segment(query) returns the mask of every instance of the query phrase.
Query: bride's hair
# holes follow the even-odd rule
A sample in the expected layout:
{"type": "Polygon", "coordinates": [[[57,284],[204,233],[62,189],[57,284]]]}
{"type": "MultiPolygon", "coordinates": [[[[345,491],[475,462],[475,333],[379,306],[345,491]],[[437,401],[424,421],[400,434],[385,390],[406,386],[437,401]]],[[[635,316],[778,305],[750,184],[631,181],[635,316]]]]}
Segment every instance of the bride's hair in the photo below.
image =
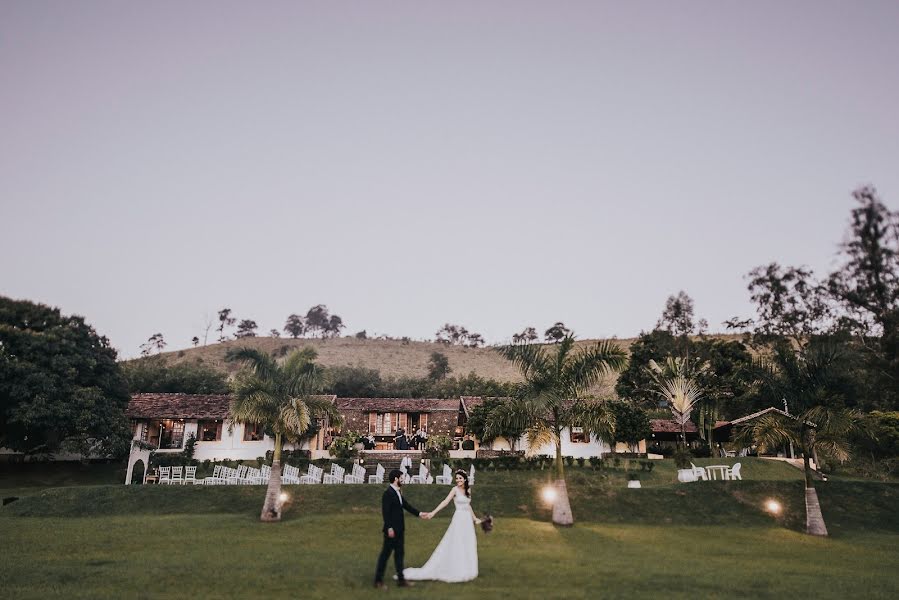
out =
{"type": "Polygon", "coordinates": [[[465,470],[460,469],[455,472],[455,475],[463,477],[464,481],[464,488],[466,496],[470,498],[469,484],[468,479],[468,475],[465,470]]]}

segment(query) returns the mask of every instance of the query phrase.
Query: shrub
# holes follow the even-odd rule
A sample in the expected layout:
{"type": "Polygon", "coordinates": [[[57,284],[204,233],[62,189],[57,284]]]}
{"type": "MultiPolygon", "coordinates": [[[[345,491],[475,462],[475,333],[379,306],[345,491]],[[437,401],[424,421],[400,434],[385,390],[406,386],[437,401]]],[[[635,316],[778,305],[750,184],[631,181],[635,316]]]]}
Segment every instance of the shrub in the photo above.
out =
{"type": "Polygon", "coordinates": [[[576,460],[579,466],[579,467],[583,468],[584,465],[586,460],[584,457],[578,457],[576,460]]]}
{"type": "Polygon", "coordinates": [[[679,446],[673,454],[674,461],[678,469],[689,468],[693,456],[689,449],[679,446]]]}

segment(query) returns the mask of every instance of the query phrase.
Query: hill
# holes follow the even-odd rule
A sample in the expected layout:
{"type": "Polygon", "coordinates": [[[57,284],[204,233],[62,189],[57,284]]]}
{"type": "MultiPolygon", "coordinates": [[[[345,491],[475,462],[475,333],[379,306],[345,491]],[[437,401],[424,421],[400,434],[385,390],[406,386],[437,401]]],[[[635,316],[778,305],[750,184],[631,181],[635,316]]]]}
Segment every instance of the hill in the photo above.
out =
{"type": "MultiPolygon", "coordinates": [[[[427,365],[433,351],[446,354],[453,375],[466,375],[473,372],[482,377],[504,382],[512,382],[521,380],[518,370],[491,348],[471,348],[447,345],[431,342],[371,339],[341,338],[328,339],[253,337],[185,349],[161,354],[172,364],[187,362],[201,363],[232,375],[240,366],[224,360],[229,349],[247,346],[277,356],[302,347],[313,347],[318,353],[318,362],[325,366],[355,366],[378,370],[385,377],[423,377],[427,375],[427,365]]],[[[615,383],[615,376],[610,376],[595,392],[611,391],[615,383]]],[[[626,351],[629,349],[635,338],[610,340],[626,351]]],[[[716,339],[739,339],[738,335],[714,335],[716,339]]],[[[583,346],[602,340],[579,340],[576,345],[583,346]]]]}

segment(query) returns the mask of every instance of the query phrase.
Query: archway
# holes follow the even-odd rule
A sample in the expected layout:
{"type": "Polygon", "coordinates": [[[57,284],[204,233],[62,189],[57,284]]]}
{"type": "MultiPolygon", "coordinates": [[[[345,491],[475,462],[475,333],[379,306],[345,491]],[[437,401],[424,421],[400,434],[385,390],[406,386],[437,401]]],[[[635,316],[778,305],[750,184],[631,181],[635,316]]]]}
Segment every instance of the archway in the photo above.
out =
{"type": "Polygon", "coordinates": [[[139,459],[133,463],[130,483],[133,484],[140,485],[144,483],[146,467],[144,461],[139,459]]]}

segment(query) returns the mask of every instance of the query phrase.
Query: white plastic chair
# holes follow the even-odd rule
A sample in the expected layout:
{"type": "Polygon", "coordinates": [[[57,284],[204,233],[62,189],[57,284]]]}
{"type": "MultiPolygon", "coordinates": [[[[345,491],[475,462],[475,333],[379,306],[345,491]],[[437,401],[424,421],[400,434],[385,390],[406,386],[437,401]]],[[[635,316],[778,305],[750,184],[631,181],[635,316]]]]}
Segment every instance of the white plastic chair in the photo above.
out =
{"type": "Polygon", "coordinates": [[[299,483],[304,484],[317,484],[322,483],[323,477],[323,469],[310,464],[309,467],[309,471],[306,475],[299,477],[299,483]]]}
{"type": "Polygon", "coordinates": [[[428,481],[429,474],[428,470],[425,464],[420,462],[419,474],[415,475],[410,478],[410,483],[424,484],[428,481]]]}
{"type": "Polygon", "coordinates": [[[452,474],[452,470],[446,462],[443,466],[442,474],[435,477],[435,483],[445,485],[451,485],[453,477],[452,474]]]}
{"type": "Polygon", "coordinates": [[[691,462],[691,467],[695,477],[696,477],[696,480],[700,480],[708,481],[709,477],[707,471],[703,468],[697,466],[691,462]]]}
{"type": "Polygon", "coordinates": [[[741,463],[738,462],[728,469],[726,475],[727,475],[727,479],[732,480],[742,480],[741,473],[740,474],[741,468],[741,463]]]}
{"type": "Polygon", "coordinates": [[[170,483],[173,484],[178,483],[176,484],[182,485],[184,481],[183,476],[183,466],[173,466],[171,473],[171,479],[170,483]]]}
{"type": "Polygon", "coordinates": [[[695,472],[692,468],[690,469],[678,469],[678,481],[685,483],[688,482],[693,482],[697,481],[697,477],[695,472]]]}
{"type": "Polygon", "coordinates": [[[368,484],[384,484],[385,471],[384,467],[379,463],[376,469],[376,474],[368,476],[368,484]]]}
{"type": "Polygon", "coordinates": [[[337,464],[335,463],[331,463],[331,470],[329,474],[324,475],[323,482],[325,484],[337,484],[342,483],[345,473],[345,469],[337,464]]]}
{"type": "Polygon", "coordinates": [[[185,469],[184,484],[190,484],[195,485],[199,482],[196,478],[196,474],[197,466],[186,466],[185,469]]]}
{"type": "Polygon", "coordinates": [[[470,469],[469,478],[468,480],[469,486],[474,485],[475,481],[475,468],[473,464],[472,464],[470,469]]]}
{"type": "Polygon", "coordinates": [[[352,473],[344,475],[344,484],[361,484],[365,482],[365,470],[362,466],[358,464],[354,464],[352,468],[352,473]]]}
{"type": "Polygon", "coordinates": [[[290,465],[284,465],[282,472],[282,483],[287,484],[297,484],[301,483],[298,468],[290,465]]]}
{"type": "Polygon", "coordinates": [[[171,475],[171,467],[162,467],[162,466],[158,468],[159,474],[158,484],[170,484],[171,482],[170,473],[171,475]]]}

